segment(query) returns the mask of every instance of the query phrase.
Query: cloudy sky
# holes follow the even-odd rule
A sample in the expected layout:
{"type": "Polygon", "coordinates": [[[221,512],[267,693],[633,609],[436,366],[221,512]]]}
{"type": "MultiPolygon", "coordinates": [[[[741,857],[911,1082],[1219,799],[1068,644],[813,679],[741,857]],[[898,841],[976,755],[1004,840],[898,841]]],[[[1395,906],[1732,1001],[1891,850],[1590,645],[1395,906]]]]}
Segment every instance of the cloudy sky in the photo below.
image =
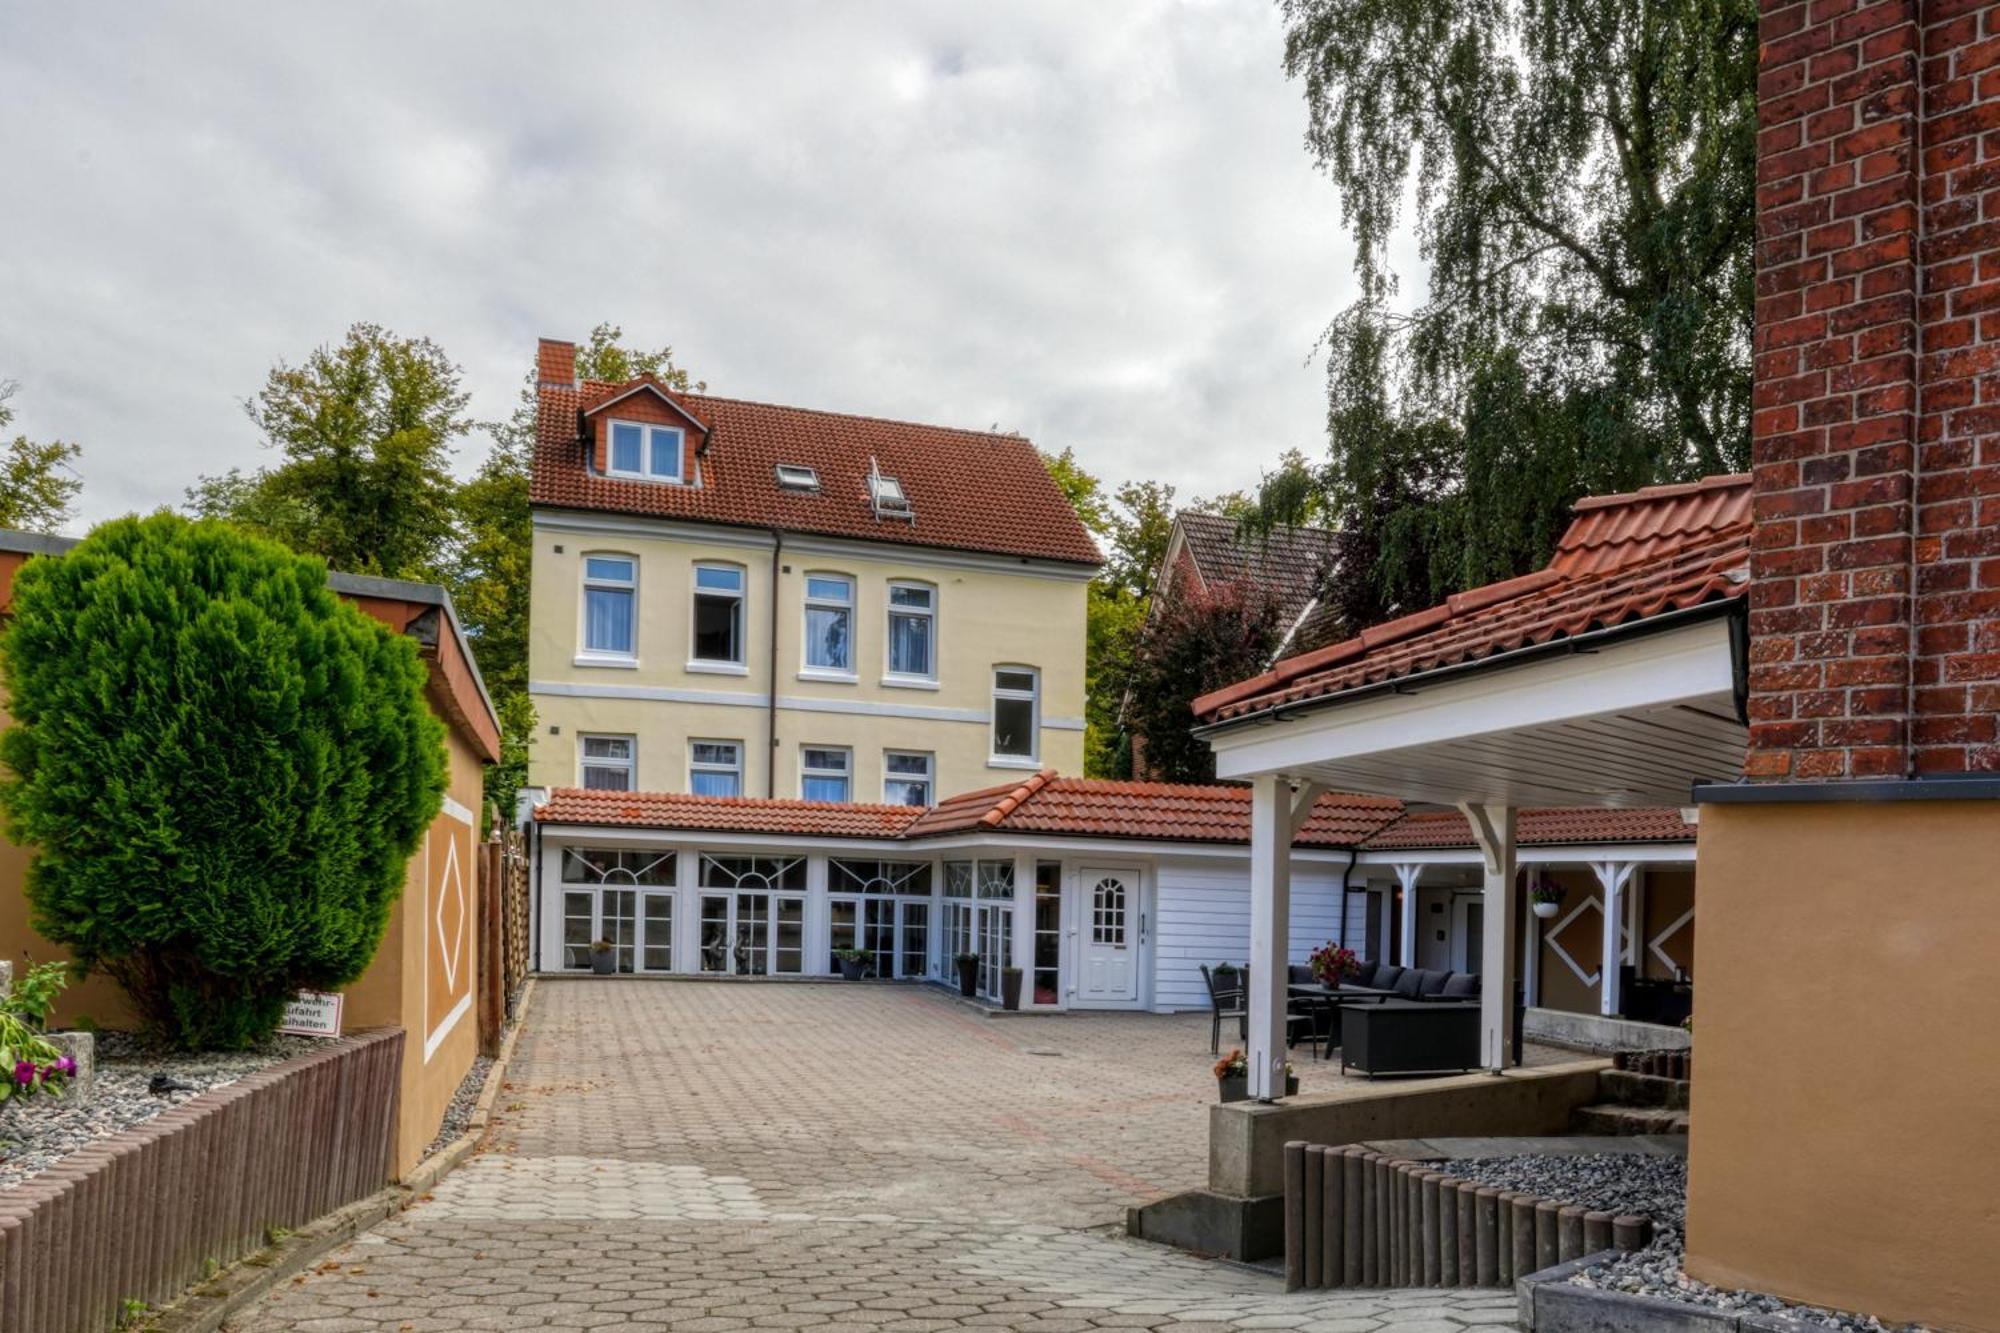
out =
{"type": "MultiPolygon", "coordinates": [[[[1353,293],[1335,193],[1303,152],[1301,95],[1280,71],[1282,28],[1272,3],[1069,2],[1044,4],[256,5],[0,7],[0,380],[18,380],[15,430],[82,443],[83,522],[178,501],[195,475],[270,459],[240,407],[276,359],[295,360],[361,319],[437,339],[463,367],[477,417],[509,411],[539,335],[580,338],[599,320],[621,322],[633,344],[667,344],[715,393],[951,424],[1018,429],[1114,480],[1150,475],[1199,494],[1248,485],[1286,447],[1323,452],[1321,371],[1310,359],[1316,334],[1353,293]]],[[[475,436],[460,451],[467,470],[485,445],[475,436]]]]}

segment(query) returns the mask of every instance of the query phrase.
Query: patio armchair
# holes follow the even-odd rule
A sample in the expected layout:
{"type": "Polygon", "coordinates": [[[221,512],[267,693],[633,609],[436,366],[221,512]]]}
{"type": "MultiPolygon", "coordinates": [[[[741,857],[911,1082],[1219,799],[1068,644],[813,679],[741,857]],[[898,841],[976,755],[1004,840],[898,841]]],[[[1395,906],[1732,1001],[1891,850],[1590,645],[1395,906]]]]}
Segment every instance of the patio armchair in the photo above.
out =
{"type": "Polygon", "coordinates": [[[1236,1018],[1239,1031],[1239,1040],[1247,1041],[1247,970],[1238,970],[1218,976],[1204,963],[1200,968],[1209,995],[1212,1016],[1211,1053],[1219,1053],[1219,1034],[1224,1018],[1236,1018]]]}

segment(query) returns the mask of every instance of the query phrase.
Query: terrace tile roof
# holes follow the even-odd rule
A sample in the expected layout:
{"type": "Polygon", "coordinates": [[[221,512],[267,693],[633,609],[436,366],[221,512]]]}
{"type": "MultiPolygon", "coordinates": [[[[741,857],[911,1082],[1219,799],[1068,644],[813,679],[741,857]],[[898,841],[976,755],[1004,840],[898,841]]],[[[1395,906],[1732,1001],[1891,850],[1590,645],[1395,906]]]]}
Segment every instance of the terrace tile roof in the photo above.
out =
{"type": "MultiPolygon", "coordinates": [[[[1574,808],[1524,809],[1516,813],[1516,847],[1644,842],[1693,842],[1697,831],[1674,808],[1574,808]]],[[[1367,850],[1436,849],[1472,847],[1469,824],[1457,811],[1424,811],[1410,813],[1368,839],[1364,846],[1367,850]]]]}
{"type": "Polygon", "coordinates": [[[1226,721],[1278,707],[1308,703],[1349,690],[1709,603],[1740,599],[1748,587],[1752,488],[1745,474],[1583,500],[1550,565],[1540,571],[1455,595],[1442,605],[1372,627],[1361,635],[1281,660],[1266,673],[1196,698],[1193,710],[1202,721],[1226,721]]]}
{"type": "Polygon", "coordinates": [[[530,501],[537,505],[764,528],[909,545],[999,554],[1094,566],[1103,558],[1029,440],[1019,435],[951,428],[791,407],[697,393],[673,392],[649,378],[622,383],[541,383],[530,501]],[[609,478],[591,469],[580,425],[581,414],[643,385],[649,383],[708,430],[700,457],[700,485],[685,486],[609,478]],[[883,474],[899,479],[915,513],[914,521],[876,517],[866,488],[871,457],[883,474]],[[774,476],[779,463],[815,468],[821,485],[816,493],[782,489],[774,476]]]}
{"type": "MultiPolygon", "coordinates": [[[[906,830],[907,838],[986,830],[1042,834],[1245,844],[1249,840],[1251,792],[1246,786],[1194,785],[1063,778],[1046,769],[1022,781],[953,797],[932,808],[906,830]]],[[[1323,793],[1296,840],[1298,846],[1351,847],[1396,820],[1404,807],[1393,798],[1323,793]]]]}
{"type": "Polygon", "coordinates": [[[537,823],[675,829],[704,832],[737,832],[880,839],[897,837],[924,812],[921,807],[840,803],[779,799],[698,796],[689,794],[557,788],[533,812],[537,823]]]}
{"type": "MultiPolygon", "coordinates": [[[[1021,780],[947,798],[931,808],[560,788],[534,811],[538,823],[885,840],[917,840],[954,834],[993,832],[1242,845],[1250,839],[1250,789],[1242,786],[1168,784],[1065,778],[1045,769],[1021,780]]],[[[1409,811],[1393,798],[1326,792],[1296,840],[1299,846],[1393,851],[1466,848],[1474,845],[1463,816],[1451,811],[1409,811]]],[[[1518,814],[1517,843],[1522,847],[1693,841],[1696,831],[1673,809],[1525,809],[1518,814]]]]}

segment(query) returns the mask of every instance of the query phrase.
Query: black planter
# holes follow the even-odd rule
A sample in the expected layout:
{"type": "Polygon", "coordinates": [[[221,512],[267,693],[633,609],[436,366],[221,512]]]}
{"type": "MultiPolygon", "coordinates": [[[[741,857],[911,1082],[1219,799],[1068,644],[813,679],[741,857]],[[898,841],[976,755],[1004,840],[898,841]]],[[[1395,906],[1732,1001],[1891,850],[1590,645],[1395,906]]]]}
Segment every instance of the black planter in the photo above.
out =
{"type": "Polygon", "coordinates": [[[614,950],[593,950],[591,954],[592,972],[597,975],[614,975],[616,971],[616,955],[614,950]]]}
{"type": "Polygon", "coordinates": [[[1018,969],[1009,969],[1002,972],[1002,992],[1003,1008],[1010,1011],[1019,1010],[1023,981],[1023,973],[1018,969]]]}
{"type": "Polygon", "coordinates": [[[839,964],[843,978],[850,981],[857,981],[863,979],[866,973],[867,965],[866,960],[850,960],[842,959],[839,964]]]}
{"type": "Polygon", "coordinates": [[[1224,1104],[1248,1099],[1248,1080],[1246,1075],[1223,1077],[1218,1079],[1219,1100],[1224,1104]]]}
{"type": "Polygon", "coordinates": [[[961,997],[973,998],[976,994],[978,975],[978,960],[974,958],[967,960],[960,960],[956,963],[961,997]]]}

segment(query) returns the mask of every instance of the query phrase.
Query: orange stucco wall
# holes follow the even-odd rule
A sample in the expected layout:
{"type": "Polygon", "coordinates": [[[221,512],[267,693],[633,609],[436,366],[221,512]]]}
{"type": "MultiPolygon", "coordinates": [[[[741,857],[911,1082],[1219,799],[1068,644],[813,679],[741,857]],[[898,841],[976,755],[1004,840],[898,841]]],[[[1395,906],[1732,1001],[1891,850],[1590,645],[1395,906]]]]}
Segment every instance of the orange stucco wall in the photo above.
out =
{"type": "Polygon", "coordinates": [[[2000,1330],[2000,1159],[1992,1145],[2000,1117],[2000,985],[2000,801],[1705,805],[1699,832],[1700,911],[1687,1268],[1703,1280],[1942,1328],[2000,1330]]]}

